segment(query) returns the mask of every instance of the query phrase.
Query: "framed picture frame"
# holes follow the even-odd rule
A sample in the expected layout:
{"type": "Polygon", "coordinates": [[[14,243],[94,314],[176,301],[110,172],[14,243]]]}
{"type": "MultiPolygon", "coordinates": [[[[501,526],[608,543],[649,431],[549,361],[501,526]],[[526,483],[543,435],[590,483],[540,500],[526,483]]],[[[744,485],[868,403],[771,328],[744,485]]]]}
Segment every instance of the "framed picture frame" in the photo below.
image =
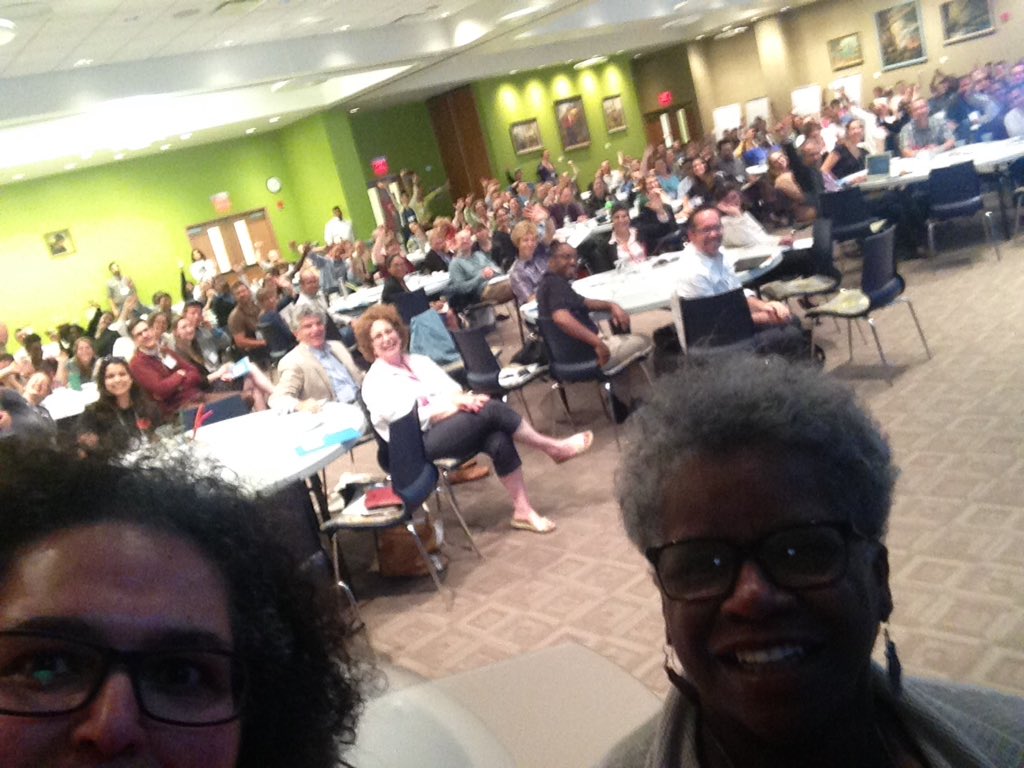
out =
{"type": "Polygon", "coordinates": [[[509,127],[510,135],[515,154],[518,156],[540,151],[543,149],[538,123],[536,117],[512,123],[509,127]]]}
{"type": "Polygon", "coordinates": [[[565,151],[588,147],[592,141],[582,99],[579,95],[554,102],[556,119],[562,144],[565,151]]]}
{"type": "Polygon", "coordinates": [[[908,0],[875,12],[875,20],[883,71],[919,64],[927,61],[925,42],[919,6],[917,0],[908,0]]]}
{"type": "Polygon", "coordinates": [[[831,69],[835,71],[863,64],[863,54],[859,34],[855,32],[828,40],[827,45],[831,69]]]}
{"type": "Polygon", "coordinates": [[[43,238],[51,257],[59,257],[69,255],[75,253],[75,247],[68,228],[43,234],[43,238]]]}
{"type": "Polygon", "coordinates": [[[610,134],[626,131],[627,127],[621,96],[619,94],[604,98],[602,104],[605,123],[607,133],[610,134]]]}
{"type": "Polygon", "coordinates": [[[943,44],[948,45],[993,33],[995,29],[991,4],[989,0],[948,0],[939,4],[943,35],[943,44]]]}

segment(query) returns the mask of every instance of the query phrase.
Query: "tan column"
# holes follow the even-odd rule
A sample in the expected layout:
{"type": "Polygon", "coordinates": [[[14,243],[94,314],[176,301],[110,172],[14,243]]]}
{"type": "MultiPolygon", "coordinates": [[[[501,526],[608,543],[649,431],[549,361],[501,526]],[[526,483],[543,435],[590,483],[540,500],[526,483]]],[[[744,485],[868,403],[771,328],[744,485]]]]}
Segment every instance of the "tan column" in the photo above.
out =
{"type": "MultiPolygon", "coordinates": [[[[716,106],[714,82],[708,63],[706,43],[701,41],[695,41],[687,44],[687,54],[690,71],[695,90],[698,109],[706,135],[714,130],[713,111],[716,106]]],[[[696,139],[699,137],[690,137],[696,139]]]]}
{"type": "Polygon", "coordinates": [[[795,69],[796,62],[791,59],[782,16],[772,16],[757,22],[753,28],[761,70],[768,89],[767,95],[770,99],[776,120],[791,109],[791,91],[800,85],[799,80],[800,74],[795,69]]]}

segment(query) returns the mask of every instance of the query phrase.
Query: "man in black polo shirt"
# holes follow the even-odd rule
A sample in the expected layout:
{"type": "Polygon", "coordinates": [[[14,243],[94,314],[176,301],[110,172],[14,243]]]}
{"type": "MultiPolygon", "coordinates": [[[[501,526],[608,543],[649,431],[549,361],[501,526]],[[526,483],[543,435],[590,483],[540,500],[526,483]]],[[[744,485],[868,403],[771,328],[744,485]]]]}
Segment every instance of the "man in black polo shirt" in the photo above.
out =
{"type": "MultiPolygon", "coordinates": [[[[539,317],[550,319],[567,335],[593,347],[599,365],[605,373],[616,371],[626,362],[649,354],[654,345],[647,336],[629,333],[630,318],[620,305],[612,302],[583,297],[573,289],[569,281],[576,277],[577,255],[575,249],[565,243],[556,243],[550,255],[547,270],[541,279],[536,293],[539,317]],[[595,310],[611,313],[611,324],[616,333],[608,338],[602,337],[598,327],[590,316],[595,310]]],[[[617,412],[624,408],[619,400],[619,388],[613,385],[613,406],[617,412]]]]}

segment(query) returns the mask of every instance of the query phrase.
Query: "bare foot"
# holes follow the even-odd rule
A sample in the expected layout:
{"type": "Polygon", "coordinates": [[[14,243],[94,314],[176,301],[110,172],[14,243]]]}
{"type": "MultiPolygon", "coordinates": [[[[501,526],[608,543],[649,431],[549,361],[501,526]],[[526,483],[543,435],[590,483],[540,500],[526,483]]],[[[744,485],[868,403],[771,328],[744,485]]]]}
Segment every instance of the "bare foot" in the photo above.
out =
{"type": "Polygon", "coordinates": [[[593,443],[593,433],[589,431],[577,433],[562,441],[559,450],[551,454],[551,458],[558,464],[563,463],[576,457],[588,451],[591,447],[593,443]]]}

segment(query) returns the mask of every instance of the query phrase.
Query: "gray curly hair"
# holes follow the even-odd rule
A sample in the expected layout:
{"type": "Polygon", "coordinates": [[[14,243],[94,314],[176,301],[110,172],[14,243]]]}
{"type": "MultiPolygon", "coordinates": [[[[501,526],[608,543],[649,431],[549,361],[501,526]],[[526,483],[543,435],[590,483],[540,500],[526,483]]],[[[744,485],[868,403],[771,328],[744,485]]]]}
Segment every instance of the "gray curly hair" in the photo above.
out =
{"type": "Polygon", "coordinates": [[[885,531],[897,471],[891,461],[891,451],[878,426],[860,406],[848,388],[810,366],[790,364],[778,358],[760,358],[749,355],[717,356],[712,359],[690,359],[684,368],[658,382],[650,402],[634,416],[632,449],[623,456],[616,483],[619,504],[628,538],[642,551],[663,541],[662,511],[666,484],[686,458],[701,454],[723,454],[752,445],[779,446],[805,455],[818,466],[827,504],[845,512],[851,525],[868,538],[881,538],[885,531]]]}

